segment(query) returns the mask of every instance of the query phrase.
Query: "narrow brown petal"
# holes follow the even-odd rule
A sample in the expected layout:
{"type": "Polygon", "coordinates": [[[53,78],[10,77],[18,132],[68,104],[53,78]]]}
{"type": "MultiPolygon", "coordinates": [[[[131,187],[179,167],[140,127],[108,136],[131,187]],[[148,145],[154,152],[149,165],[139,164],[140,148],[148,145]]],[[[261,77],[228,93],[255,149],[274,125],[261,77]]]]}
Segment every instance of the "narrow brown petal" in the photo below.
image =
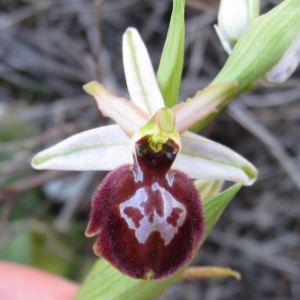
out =
{"type": "Polygon", "coordinates": [[[229,82],[220,84],[215,86],[211,86],[206,88],[202,91],[198,91],[194,97],[188,99],[184,102],[176,105],[172,108],[175,114],[176,118],[176,124],[175,129],[180,133],[182,133],[196,123],[200,121],[212,113],[218,112],[218,107],[223,104],[236,94],[238,85],[237,81],[231,81],[229,82]]]}
{"type": "Polygon", "coordinates": [[[112,92],[107,89],[102,85],[95,81],[93,81],[83,86],[83,89],[89,94],[94,97],[97,102],[98,107],[104,116],[110,117],[112,119],[120,126],[127,136],[131,138],[137,129],[138,129],[147,122],[149,118],[150,118],[148,114],[132,102],[120,97],[115,96],[112,92]]]}

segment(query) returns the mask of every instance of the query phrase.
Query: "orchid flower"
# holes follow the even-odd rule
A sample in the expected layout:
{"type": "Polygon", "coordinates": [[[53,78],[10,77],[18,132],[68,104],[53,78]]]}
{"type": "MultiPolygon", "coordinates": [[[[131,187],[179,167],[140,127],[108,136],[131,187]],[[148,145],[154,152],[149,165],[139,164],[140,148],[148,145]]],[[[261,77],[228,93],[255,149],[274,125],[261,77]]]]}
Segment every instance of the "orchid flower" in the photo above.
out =
{"type": "Polygon", "coordinates": [[[114,120],[118,124],[105,126],[77,134],[37,154],[32,161],[32,166],[37,169],[81,170],[112,170],[98,187],[92,199],[92,208],[86,236],[99,235],[94,247],[95,253],[104,258],[126,275],[140,279],[164,279],[175,273],[187,263],[199,247],[204,234],[205,222],[200,197],[192,179],[241,181],[245,185],[251,185],[255,180],[257,172],[254,166],[238,154],[226,147],[189,131],[190,127],[215,111],[220,104],[224,103],[236,93],[237,81],[212,86],[196,93],[194,97],[171,108],[166,108],[154,73],[147,50],[137,31],[133,28],[128,28],[123,37],[123,58],[126,79],[131,101],[116,96],[99,83],[92,81],[84,86],[84,90],[95,98],[102,114],[114,120]]]}

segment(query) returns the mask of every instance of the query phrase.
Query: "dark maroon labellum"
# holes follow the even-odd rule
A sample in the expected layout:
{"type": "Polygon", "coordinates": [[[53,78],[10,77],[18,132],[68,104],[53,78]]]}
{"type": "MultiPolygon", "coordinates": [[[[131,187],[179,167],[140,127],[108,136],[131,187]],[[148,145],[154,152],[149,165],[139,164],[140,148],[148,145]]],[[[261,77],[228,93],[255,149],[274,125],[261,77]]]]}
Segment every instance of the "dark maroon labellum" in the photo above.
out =
{"type": "Polygon", "coordinates": [[[204,233],[204,217],[198,193],[191,179],[186,174],[170,168],[179,149],[177,144],[170,139],[164,144],[160,145],[160,150],[156,152],[149,145],[149,136],[145,136],[136,143],[136,155],[134,165],[124,165],[109,173],[100,185],[94,195],[92,203],[92,208],[89,225],[86,231],[87,236],[99,235],[94,247],[95,253],[111,262],[117,268],[126,275],[139,279],[164,279],[179,270],[184,264],[188,262],[199,245],[204,233]]]}

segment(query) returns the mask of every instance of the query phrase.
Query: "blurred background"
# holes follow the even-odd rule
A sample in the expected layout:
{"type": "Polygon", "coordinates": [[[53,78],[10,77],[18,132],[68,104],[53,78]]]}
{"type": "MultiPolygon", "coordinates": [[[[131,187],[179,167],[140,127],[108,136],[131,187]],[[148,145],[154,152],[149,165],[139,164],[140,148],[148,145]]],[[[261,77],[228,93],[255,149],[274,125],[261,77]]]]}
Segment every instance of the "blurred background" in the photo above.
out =
{"type": "MultiPolygon", "coordinates": [[[[172,8],[172,0],[94,0],[0,0],[0,246],[0,259],[34,266],[81,282],[96,258],[92,250],[94,239],[86,238],[84,232],[88,219],[91,195],[105,175],[105,172],[82,172],[36,171],[31,168],[30,161],[33,155],[40,150],[50,146],[75,133],[113,122],[100,114],[94,100],[83,92],[82,85],[91,80],[98,80],[119,96],[128,98],[123,71],[121,45],[122,34],[128,26],[134,26],[139,30],[148,48],[153,64],[157,68],[165,39],[172,8]]],[[[285,84],[271,88],[260,79],[253,91],[236,98],[201,134],[232,148],[253,162],[258,168],[260,176],[254,186],[243,188],[230,204],[193,262],[194,265],[228,266],[241,272],[243,278],[239,281],[230,278],[214,280],[197,280],[178,282],[156,298],[162,300],[295,299],[300,299],[300,201],[299,197],[300,179],[299,157],[300,149],[300,76],[299,69],[285,84]]],[[[216,22],[219,1],[186,0],[186,53],[182,85],[179,101],[183,101],[208,85],[223,66],[227,58],[212,27],[216,22]]],[[[261,13],[271,9],[281,1],[265,0],[261,2],[261,13]]]]}

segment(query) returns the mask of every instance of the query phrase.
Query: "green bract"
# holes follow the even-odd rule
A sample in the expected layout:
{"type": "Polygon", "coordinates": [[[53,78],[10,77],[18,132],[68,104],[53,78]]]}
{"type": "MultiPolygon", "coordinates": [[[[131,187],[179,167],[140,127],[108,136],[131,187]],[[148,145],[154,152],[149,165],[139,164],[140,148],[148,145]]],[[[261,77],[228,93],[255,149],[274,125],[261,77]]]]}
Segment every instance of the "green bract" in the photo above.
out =
{"type": "Polygon", "coordinates": [[[237,43],[223,68],[211,84],[213,85],[233,80],[237,80],[239,84],[238,89],[239,92],[243,91],[250,83],[263,75],[277,63],[285,53],[293,42],[300,30],[300,9],[299,0],[286,0],[266,14],[256,19],[239,39],[237,43]]]}
{"type": "MultiPolygon", "coordinates": [[[[279,61],[289,48],[297,36],[300,30],[300,5],[299,0],[286,0],[269,12],[255,20],[239,39],[224,66],[217,76],[210,85],[215,85],[234,80],[238,81],[238,93],[242,92],[255,80],[267,73],[279,61]]],[[[196,132],[200,130],[208,124],[218,113],[214,112],[204,119],[193,126],[191,130],[196,132]]],[[[226,102],[217,107],[221,110],[227,103],[226,102]]]]}

